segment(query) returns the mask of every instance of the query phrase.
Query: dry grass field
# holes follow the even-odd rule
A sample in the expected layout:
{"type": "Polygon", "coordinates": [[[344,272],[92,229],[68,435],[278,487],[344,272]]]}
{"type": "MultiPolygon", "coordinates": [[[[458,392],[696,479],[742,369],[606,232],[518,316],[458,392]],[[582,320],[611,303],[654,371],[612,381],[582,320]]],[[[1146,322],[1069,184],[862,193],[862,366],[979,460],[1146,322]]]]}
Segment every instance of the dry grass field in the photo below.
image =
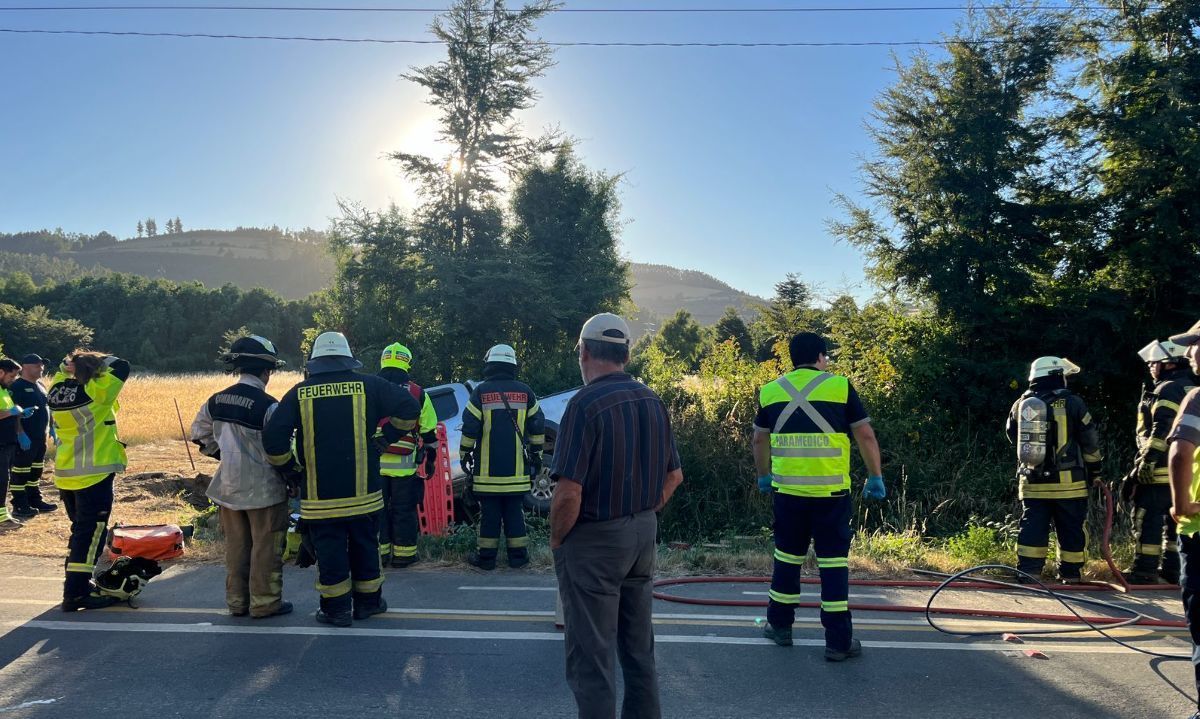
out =
{"type": "MultiPolygon", "coordinates": [[[[190,423],[202,404],[215,392],[231,384],[235,380],[229,375],[217,372],[184,374],[132,376],[120,395],[120,410],[117,417],[119,434],[122,440],[132,447],[147,443],[174,439],[181,441],[179,421],[174,404],[177,400],[185,430],[190,429],[190,423]]],[[[272,377],[268,390],[277,398],[302,378],[300,372],[282,372],[272,377]]]]}

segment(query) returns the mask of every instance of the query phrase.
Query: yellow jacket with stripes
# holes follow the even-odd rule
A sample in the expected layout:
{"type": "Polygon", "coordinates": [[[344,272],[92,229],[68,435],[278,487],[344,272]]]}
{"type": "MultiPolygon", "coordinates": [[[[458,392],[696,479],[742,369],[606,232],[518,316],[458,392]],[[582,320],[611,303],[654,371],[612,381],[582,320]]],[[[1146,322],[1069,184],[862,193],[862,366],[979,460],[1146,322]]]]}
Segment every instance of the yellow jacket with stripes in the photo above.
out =
{"type": "Polygon", "coordinates": [[[130,373],[130,364],[125,360],[108,356],[103,370],[85,384],[80,383],[62,368],[55,375],[47,395],[48,403],[60,443],[56,450],[54,478],[55,484],[59,489],[78,490],[95,485],[111,474],[123,471],[127,463],[125,446],[118,438],[116,416],[119,408],[118,397],[130,373]]]}

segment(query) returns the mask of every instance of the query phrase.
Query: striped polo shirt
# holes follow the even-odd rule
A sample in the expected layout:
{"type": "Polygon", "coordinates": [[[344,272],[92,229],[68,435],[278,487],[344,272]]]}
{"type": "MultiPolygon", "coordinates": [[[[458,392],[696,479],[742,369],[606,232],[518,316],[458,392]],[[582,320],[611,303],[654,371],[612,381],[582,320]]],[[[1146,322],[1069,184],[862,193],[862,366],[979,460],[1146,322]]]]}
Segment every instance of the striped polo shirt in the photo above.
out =
{"type": "Polygon", "coordinates": [[[681,466],[666,407],[654,392],[625,373],[617,372],[594,380],[578,392],[569,402],[555,441],[553,475],[556,479],[580,483],[583,489],[579,521],[606,521],[654,509],[661,499],[666,475],[681,466]]]}

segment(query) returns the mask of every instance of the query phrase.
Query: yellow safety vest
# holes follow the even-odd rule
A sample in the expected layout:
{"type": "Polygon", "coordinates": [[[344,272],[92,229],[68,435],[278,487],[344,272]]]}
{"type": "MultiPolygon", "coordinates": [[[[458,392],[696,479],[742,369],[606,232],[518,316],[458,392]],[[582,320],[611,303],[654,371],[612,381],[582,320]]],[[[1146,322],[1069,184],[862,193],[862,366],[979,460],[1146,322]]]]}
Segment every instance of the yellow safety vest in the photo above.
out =
{"type": "Polygon", "coordinates": [[[119,406],[117,398],[125,383],[108,371],[103,371],[82,387],[72,378],[61,371],[55,375],[48,395],[53,397],[81,391],[86,397],[82,403],[70,409],[52,411],[60,444],[56,450],[54,477],[56,487],[68,490],[79,490],[97,484],[110,474],[123,471],[127,463],[125,447],[117,438],[116,415],[119,406]]]}
{"type": "MultiPolygon", "coordinates": [[[[410,433],[390,446],[397,449],[409,449],[407,453],[384,452],[380,457],[380,472],[381,476],[406,477],[415,474],[417,470],[417,438],[410,433]]],[[[419,433],[423,434],[435,430],[438,422],[435,410],[428,394],[424,394],[424,400],[419,419],[419,433]]]]}
{"type": "Polygon", "coordinates": [[[809,368],[800,368],[788,373],[776,380],[763,386],[760,391],[760,405],[765,408],[773,404],[785,403],[770,436],[772,485],[779,492],[795,496],[826,497],[850,489],[850,438],[846,432],[839,431],[810,403],[821,402],[846,405],[849,394],[849,381],[844,377],[809,368]],[[781,431],[795,412],[803,412],[819,431],[799,433],[781,431]]]}

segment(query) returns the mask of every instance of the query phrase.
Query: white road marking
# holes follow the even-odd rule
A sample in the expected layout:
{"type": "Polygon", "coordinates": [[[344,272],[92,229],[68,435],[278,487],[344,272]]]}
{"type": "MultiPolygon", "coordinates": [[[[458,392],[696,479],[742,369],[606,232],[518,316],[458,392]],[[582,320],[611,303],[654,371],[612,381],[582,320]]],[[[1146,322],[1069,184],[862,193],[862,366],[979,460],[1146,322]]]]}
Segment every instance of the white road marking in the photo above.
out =
{"type": "MultiPolygon", "coordinates": [[[[79,621],[49,621],[36,620],[27,622],[4,622],[5,627],[51,631],[86,632],[248,635],[273,636],[363,637],[402,639],[434,639],[488,641],[562,641],[563,635],[558,632],[522,632],[341,628],[314,626],[260,626],[164,623],[79,621]]],[[[1050,654],[1112,654],[1131,653],[1128,649],[1106,642],[1090,645],[1043,642],[1022,644],[1020,650],[1002,642],[935,642],[865,641],[863,647],[879,649],[927,650],[1015,653],[1029,649],[1035,649],[1050,654]]],[[[764,638],[696,635],[658,635],[655,641],[662,644],[708,644],[750,646],[774,649],[774,644],[764,638]]],[[[818,639],[795,639],[796,646],[823,647],[825,641],[818,639]]],[[[1174,644],[1165,648],[1174,649],[1180,645],[1174,644]]]]}
{"type": "Polygon", "coordinates": [[[32,700],[24,702],[20,704],[6,707],[0,707],[0,713],[3,713],[28,708],[33,706],[53,704],[66,697],[59,697],[59,698],[40,700],[32,700]]]}
{"type": "Polygon", "coordinates": [[[542,587],[520,586],[460,586],[457,590],[466,591],[487,591],[491,592],[498,591],[517,591],[550,592],[558,592],[558,587],[542,587]]]}
{"type": "MultiPolygon", "coordinates": [[[[855,593],[849,593],[847,598],[854,599],[878,599],[880,600],[887,599],[887,595],[879,594],[855,593]]],[[[749,596],[768,596],[770,592],[762,591],[743,591],[742,594],[749,596]]],[[[814,594],[812,595],[807,595],[813,597],[818,596],[814,594]]]]}

